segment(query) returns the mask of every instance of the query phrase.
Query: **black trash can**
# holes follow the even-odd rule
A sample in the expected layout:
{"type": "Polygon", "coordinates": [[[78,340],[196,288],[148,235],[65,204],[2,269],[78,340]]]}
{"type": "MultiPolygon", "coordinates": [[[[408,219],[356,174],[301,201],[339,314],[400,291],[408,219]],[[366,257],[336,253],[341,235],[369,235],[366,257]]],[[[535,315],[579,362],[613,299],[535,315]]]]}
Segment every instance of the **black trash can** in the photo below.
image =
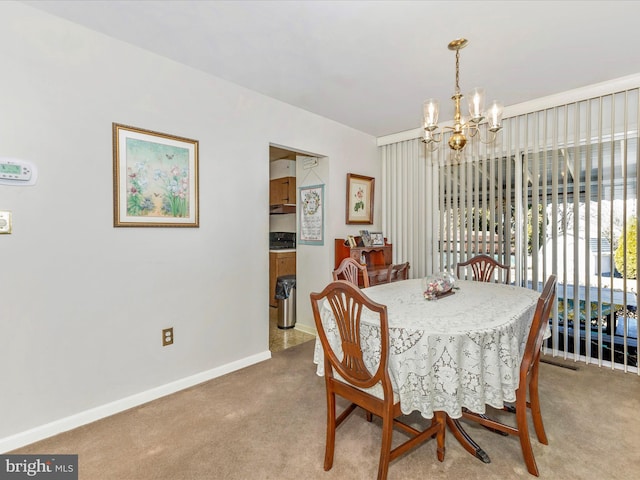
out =
{"type": "Polygon", "coordinates": [[[278,320],[277,324],[278,328],[283,329],[293,328],[295,326],[296,318],[296,296],[295,292],[296,282],[296,275],[285,275],[277,278],[275,297],[278,301],[278,320]]]}

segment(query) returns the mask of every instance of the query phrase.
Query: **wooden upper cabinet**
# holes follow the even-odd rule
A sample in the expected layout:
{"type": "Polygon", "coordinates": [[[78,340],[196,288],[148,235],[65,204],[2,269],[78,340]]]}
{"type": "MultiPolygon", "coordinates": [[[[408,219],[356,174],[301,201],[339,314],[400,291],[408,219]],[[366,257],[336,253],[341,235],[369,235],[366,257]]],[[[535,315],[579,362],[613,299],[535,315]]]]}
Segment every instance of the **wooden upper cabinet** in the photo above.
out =
{"type": "Polygon", "coordinates": [[[296,177],[284,177],[282,178],[274,179],[270,181],[270,205],[295,204],[296,202],[296,177]]]}

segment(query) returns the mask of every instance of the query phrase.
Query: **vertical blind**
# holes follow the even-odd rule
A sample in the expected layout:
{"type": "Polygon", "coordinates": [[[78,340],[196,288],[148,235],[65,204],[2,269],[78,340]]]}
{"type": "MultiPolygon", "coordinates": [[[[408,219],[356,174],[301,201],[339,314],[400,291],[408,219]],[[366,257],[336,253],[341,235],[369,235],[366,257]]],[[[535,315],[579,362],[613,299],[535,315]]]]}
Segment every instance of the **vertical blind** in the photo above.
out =
{"type": "Polygon", "coordinates": [[[637,231],[638,140],[639,92],[635,88],[518,115],[505,120],[497,142],[485,145],[479,138],[486,138],[486,130],[471,140],[459,159],[448,149],[446,133],[440,147],[433,152],[417,138],[379,147],[382,161],[383,230],[394,245],[394,262],[411,262],[411,276],[418,277],[442,270],[454,271],[458,262],[480,253],[485,253],[510,266],[512,283],[540,290],[546,278],[553,273],[559,277],[558,295],[551,322],[552,334],[544,350],[556,356],[637,372],[637,293],[640,289],[637,231]]]}

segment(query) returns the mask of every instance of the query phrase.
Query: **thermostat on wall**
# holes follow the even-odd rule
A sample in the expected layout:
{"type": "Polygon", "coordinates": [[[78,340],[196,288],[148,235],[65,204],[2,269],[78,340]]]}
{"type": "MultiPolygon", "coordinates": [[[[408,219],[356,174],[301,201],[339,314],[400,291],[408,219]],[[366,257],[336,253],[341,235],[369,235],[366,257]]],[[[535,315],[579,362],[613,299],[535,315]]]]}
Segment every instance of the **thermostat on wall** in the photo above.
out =
{"type": "Polygon", "coordinates": [[[7,185],[22,186],[35,185],[37,178],[37,168],[33,163],[23,160],[1,157],[0,158],[0,184],[7,185]]]}

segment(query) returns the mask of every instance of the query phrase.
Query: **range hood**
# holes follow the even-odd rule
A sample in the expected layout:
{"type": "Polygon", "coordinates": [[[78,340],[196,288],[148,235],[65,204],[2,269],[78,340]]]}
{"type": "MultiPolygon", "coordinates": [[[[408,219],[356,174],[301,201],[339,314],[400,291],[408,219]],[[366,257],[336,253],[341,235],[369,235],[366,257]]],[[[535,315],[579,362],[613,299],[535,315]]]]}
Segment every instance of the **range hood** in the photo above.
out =
{"type": "Polygon", "coordinates": [[[296,213],[296,204],[279,204],[277,205],[270,205],[270,215],[286,214],[295,213],[296,213]]]}

